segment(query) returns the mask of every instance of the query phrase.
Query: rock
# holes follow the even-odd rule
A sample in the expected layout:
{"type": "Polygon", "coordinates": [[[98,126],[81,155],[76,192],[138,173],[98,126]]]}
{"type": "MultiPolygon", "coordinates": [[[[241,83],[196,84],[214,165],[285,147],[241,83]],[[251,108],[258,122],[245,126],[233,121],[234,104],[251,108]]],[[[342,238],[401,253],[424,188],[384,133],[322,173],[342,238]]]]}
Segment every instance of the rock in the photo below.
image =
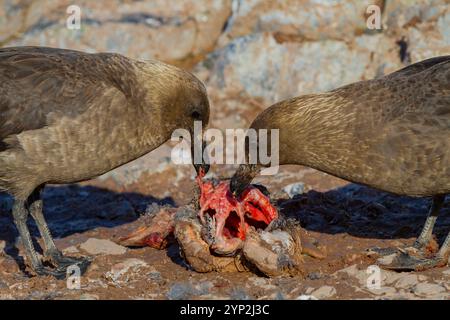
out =
{"type": "Polygon", "coordinates": [[[210,292],[214,285],[211,281],[203,281],[196,284],[185,282],[177,283],[173,284],[166,295],[168,299],[173,300],[180,300],[191,299],[196,296],[200,296],[202,297],[210,295],[210,292]]]}
{"type": "Polygon", "coordinates": [[[446,289],[440,285],[431,283],[419,283],[414,287],[413,291],[417,296],[424,297],[428,297],[437,295],[446,291],[446,289]]]}
{"type": "Polygon", "coordinates": [[[335,295],[336,294],[336,290],[334,287],[325,285],[315,290],[310,294],[318,299],[327,299],[335,295]]]}
{"type": "Polygon", "coordinates": [[[61,251],[65,254],[68,254],[79,253],[79,251],[76,246],[70,246],[66,248],[61,251]]]}
{"type": "Polygon", "coordinates": [[[42,45],[56,47],[67,47],[90,51],[96,51],[117,52],[143,59],[155,58],[175,62],[208,52],[215,44],[230,13],[231,8],[229,2],[224,0],[212,1],[207,0],[178,2],[172,1],[169,6],[164,0],[159,0],[148,2],[112,2],[105,0],[94,1],[80,0],[75,4],[81,8],[81,27],[78,31],[65,28],[66,20],[69,15],[65,13],[68,6],[74,4],[69,0],[55,1],[42,1],[37,5],[29,5],[25,2],[13,1],[18,3],[6,15],[5,28],[1,22],[1,29],[11,29],[6,34],[0,33],[0,39],[11,45],[42,45]],[[109,8],[106,13],[104,7],[109,8]]]}
{"type": "Polygon", "coordinates": [[[397,46],[394,39],[389,39],[380,35],[369,36],[365,35],[356,37],[351,45],[343,41],[332,40],[305,42],[278,43],[272,34],[266,33],[257,33],[234,39],[226,46],[211,54],[195,69],[197,73],[209,75],[204,78],[207,85],[221,90],[229,95],[241,95],[261,98],[267,104],[298,95],[330,90],[342,85],[374,77],[379,74],[398,67],[400,61],[396,53],[391,56],[390,51],[397,50],[397,46]],[[390,56],[387,63],[385,56],[390,56]]]}
{"type": "Polygon", "coordinates": [[[243,288],[239,287],[236,287],[231,291],[229,299],[234,300],[251,300],[252,298],[250,294],[243,288]]]}
{"type": "Polygon", "coordinates": [[[90,238],[85,242],[80,245],[80,248],[85,251],[89,254],[96,255],[119,255],[124,254],[128,249],[115,243],[109,240],[102,239],[90,238]]]}
{"type": "Polygon", "coordinates": [[[105,274],[106,278],[115,282],[120,280],[124,281],[128,281],[127,273],[132,272],[137,273],[141,268],[149,266],[147,263],[139,259],[134,258],[130,258],[113,266],[110,271],[105,274]]]}
{"type": "Polygon", "coordinates": [[[287,193],[290,198],[294,198],[294,196],[302,194],[304,191],[304,183],[300,182],[296,182],[298,183],[293,183],[286,186],[282,189],[283,191],[287,193]]]}
{"type": "Polygon", "coordinates": [[[408,289],[418,284],[419,282],[418,276],[415,274],[406,274],[398,279],[395,283],[395,288],[406,289],[408,289]]]}
{"type": "Polygon", "coordinates": [[[366,29],[366,22],[363,18],[367,7],[375,1],[362,0],[352,0],[343,2],[335,1],[296,0],[278,1],[252,0],[254,1],[239,1],[239,5],[236,9],[233,15],[233,23],[228,29],[228,37],[234,38],[252,33],[261,32],[271,32],[280,34],[280,40],[301,41],[301,40],[350,39],[359,33],[366,29]]]}
{"type": "Polygon", "coordinates": [[[388,287],[384,286],[386,287],[382,287],[379,289],[368,289],[369,291],[370,292],[376,295],[392,295],[396,293],[397,292],[395,288],[391,287],[388,287]]]}
{"type": "Polygon", "coordinates": [[[1,280],[0,281],[0,289],[5,289],[9,288],[9,287],[6,282],[5,282],[1,280]]]}
{"type": "Polygon", "coordinates": [[[322,274],[318,272],[312,272],[308,274],[307,273],[307,278],[310,280],[317,280],[322,278],[322,274]]]}
{"type": "Polygon", "coordinates": [[[414,26],[423,23],[436,21],[439,16],[443,13],[448,5],[448,1],[444,0],[440,0],[426,1],[395,0],[397,1],[387,1],[383,17],[384,26],[388,32],[392,32],[414,26]]]}
{"type": "Polygon", "coordinates": [[[295,300],[319,300],[318,298],[312,295],[302,295],[298,296],[295,300]]]}
{"type": "Polygon", "coordinates": [[[79,299],[82,300],[99,300],[99,296],[94,294],[84,293],[86,294],[82,294],[79,299]]]}
{"type": "Polygon", "coordinates": [[[358,269],[356,264],[337,271],[332,275],[335,276],[339,274],[339,273],[343,273],[350,277],[352,277],[356,279],[360,284],[365,286],[366,284],[367,278],[368,276],[365,270],[360,270],[358,269]]]}

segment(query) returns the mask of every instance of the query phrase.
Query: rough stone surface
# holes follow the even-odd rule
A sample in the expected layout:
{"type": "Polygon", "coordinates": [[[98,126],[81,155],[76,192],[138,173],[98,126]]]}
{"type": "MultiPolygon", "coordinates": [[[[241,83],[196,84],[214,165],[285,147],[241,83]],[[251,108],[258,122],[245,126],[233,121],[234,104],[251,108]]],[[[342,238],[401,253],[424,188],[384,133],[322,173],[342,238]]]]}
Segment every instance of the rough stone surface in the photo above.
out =
{"type": "Polygon", "coordinates": [[[378,35],[371,36],[363,35],[355,38],[351,45],[343,41],[333,40],[278,43],[272,33],[257,33],[235,39],[226,46],[212,53],[201,65],[197,72],[208,75],[205,79],[210,86],[217,87],[230,94],[243,94],[265,99],[266,103],[271,103],[291,97],[309,93],[327,91],[342,85],[373,77],[388,70],[397,68],[401,65],[397,59],[382,63],[381,54],[390,54],[396,45],[393,41],[378,35]],[[201,68],[209,69],[209,73],[202,72],[201,68]],[[374,59],[381,63],[373,63],[374,59]]]}
{"type": "Polygon", "coordinates": [[[355,35],[364,32],[366,25],[364,17],[367,6],[381,1],[352,0],[343,2],[337,1],[297,0],[279,1],[251,0],[253,1],[237,1],[240,3],[235,8],[232,24],[229,27],[229,37],[235,38],[258,32],[270,32],[279,33],[281,37],[309,40],[340,39],[349,39],[355,35]]]}
{"type": "Polygon", "coordinates": [[[419,296],[425,297],[429,296],[433,296],[444,292],[447,290],[445,288],[437,284],[429,283],[418,283],[414,288],[414,293],[419,296]]]}
{"type": "Polygon", "coordinates": [[[124,261],[114,265],[111,270],[105,274],[106,278],[115,282],[124,278],[128,272],[139,272],[140,268],[148,266],[149,265],[145,262],[139,259],[133,258],[129,258],[124,261]]]}
{"type": "Polygon", "coordinates": [[[0,41],[13,45],[40,45],[73,48],[77,48],[86,51],[105,51],[122,53],[143,59],[154,58],[174,62],[207,52],[213,48],[230,13],[230,6],[228,2],[219,0],[211,1],[165,1],[161,0],[129,2],[104,0],[96,1],[80,0],[76,4],[81,10],[81,28],[72,30],[66,28],[66,21],[69,16],[66,12],[67,8],[75,3],[68,0],[58,1],[42,0],[33,1],[6,1],[1,8],[5,13],[4,18],[0,22],[0,30],[9,30],[0,34],[0,41]]]}
{"type": "Polygon", "coordinates": [[[297,195],[302,194],[304,191],[304,184],[300,182],[295,182],[297,183],[290,184],[284,187],[283,190],[283,191],[287,193],[290,198],[292,198],[297,195]]]}
{"type": "Polygon", "coordinates": [[[115,243],[109,240],[101,239],[90,238],[85,242],[80,245],[80,248],[85,251],[89,254],[98,255],[104,254],[107,255],[119,255],[124,254],[127,250],[126,248],[115,243]]]}
{"type": "Polygon", "coordinates": [[[311,296],[315,297],[318,299],[327,299],[333,297],[335,294],[336,296],[336,290],[334,287],[330,286],[323,286],[315,290],[311,293],[311,296]]]}

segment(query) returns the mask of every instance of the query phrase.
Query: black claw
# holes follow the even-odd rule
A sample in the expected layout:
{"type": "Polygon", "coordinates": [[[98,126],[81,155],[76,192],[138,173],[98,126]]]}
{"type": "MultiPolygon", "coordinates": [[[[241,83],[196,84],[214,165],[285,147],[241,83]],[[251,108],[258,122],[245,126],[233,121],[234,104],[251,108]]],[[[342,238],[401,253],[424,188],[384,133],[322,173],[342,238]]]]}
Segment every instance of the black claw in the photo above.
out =
{"type": "Polygon", "coordinates": [[[59,280],[62,280],[66,278],[66,270],[56,269],[50,269],[43,266],[38,267],[34,268],[34,271],[37,275],[42,276],[51,276],[59,280]]]}
{"type": "Polygon", "coordinates": [[[380,266],[385,269],[397,271],[420,271],[436,267],[441,266],[446,264],[446,259],[438,256],[433,258],[417,257],[412,256],[405,252],[398,252],[391,262],[386,264],[380,263],[380,266]]]}
{"type": "Polygon", "coordinates": [[[79,266],[88,264],[86,265],[88,266],[92,260],[88,257],[77,257],[65,256],[59,251],[55,251],[57,252],[52,252],[47,254],[47,255],[52,263],[53,264],[59,269],[67,268],[68,267],[72,265],[77,265],[79,266]]]}
{"type": "Polygon", "coordinates": [[[373,252],[378,254],[381,256],[385,256],[393,254],[400,252],[401,251],[397,248],[387,247],[389,248],[383,248],[375,247],[367,250],[369,252],[373,252]]]}

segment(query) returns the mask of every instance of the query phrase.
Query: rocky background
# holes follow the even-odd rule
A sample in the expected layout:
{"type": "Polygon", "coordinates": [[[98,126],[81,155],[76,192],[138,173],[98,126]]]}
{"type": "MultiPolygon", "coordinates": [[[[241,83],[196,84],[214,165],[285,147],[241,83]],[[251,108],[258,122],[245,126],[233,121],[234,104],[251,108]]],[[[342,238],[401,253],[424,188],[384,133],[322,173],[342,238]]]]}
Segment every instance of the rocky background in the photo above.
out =
{"type": "MultiPolygon", "coordinates": [[[[155,0],[142,1],[122,0],[33,0],[0,0],[0,46],[37,45],[76,49],[91,52],[105,51],[116,52],[135,58],[144,59],[156,58],[192,70],[207,84],[212,103],[212,126],[219,128],[247,127],[256,114],[262,109],[277,101],[298,95],[329,90],[342,85],[387,74],[410,63],[450,52],[450,0],[348,0],[344,1],[326,0],[298,0],[276,1],[254,0],[199,0],[177,1],[155,0]],[[367,9],[370,4],[379,5],[382,14],[380,30],[368,30],[366,23],[368,16],[367,9]],[[81,29],[72,31],[66,27],[67,9],[72,4],[81,8],[81,29]]],[[[144,171],[161,171],[166,164],[167,150],[161,150],[161,156],[152,155],[111,174],[121,184],[130,184],[144,171]]]]}
{"type": "MultiPolygon", "coordinates": [[[[211,101],[211,128],[246,128],[258,113],[276,101],[304,94],[329,90],[345,84],[384,75],[411,63],[438,55],[450,54],[450,0],[293,0],[279,1],[257,0],[144,0],[0,0],[0,46],[38,45],[75,49],[91,52],[110,51],[141,59],[159,59],[193,71],[207,86],[211,101]],[[366,23],[368,6],[373,4],[381,8],[381,30],[368,30],[366,23]],[[67,9],[72,4],[81,8],[81,29],[73,30],[66,28],[67,9]]],[[[171,144],[167,143],[152,153],[95,180],[73,186],[46,188],[46,208],[50,226],[61,246],[72,252],[83,251],[100,256],[82,293],[64,291],[64,285],[57,281],[45,282],[24,276],[16,267],[20,255],[13,248],[17,234],[9,222],[10,198],[0,194],[0,298],[47,298],[69,297],[94,298],[183,298],[187,297],[282,298],[308,297],[312,293],[319,298],[365,298],[369,297],[406,298],[449,298],[449,269],[429,273],[402,275],[386,273],[386,290],[377,292],[355,289],[361,287],[367,277],[364,268],[371,262],[359,254],[364,248],[375,244],[388,245],[393,241],[411,242],[420,230],[429,203],[425,200],[398,199],[365,188],[353,189],[341,188],[346,182],[306,168],[284,167],[277,176],[257,178],[274,192],[284,189],[290,197],[299,196],[298,203],[315,206],[318,192],[332,192],[335,205],[317,210],[293,204],[293,210],[303,219],[305,227],[332,248],[334,242],[347,251],[335,256],[324,268],[313,271],[307,283],[289,279],[267,280],[244,275],[210,278],[191,273],[180,261],[174,247],[167,255],[152,249],[128,252],[94,240],[114,236],[114,228],[122,226],[145,213],[151,203],[179,205],[189,200],[195,170],[188,166],[177,166],[170,162],[171,144]],[[118,278],[137,268],[150,269],[145,275],[146,287],[131,285],[132,289],[111,291],[109,287],[124,288],[124,283],[117,285],[118,278]],[[415,211],[407,227],[398,222],[400,212],[405,220],[411,211],[415,211]],[[374,219],[376,228],[364,229],[366,219],[374,219]],[[317,220],[306,214],[313,211],[317,220]],[[342,203],[354,202],[343,208],[342,203]],[[111,269],[113,263],[120,265],[111,269]]],[[[234,167],[221,165],[211,171],[218,176],[231,176],[234,167]]],[[[442,238],[450,226],[449,218],[437,225],[438,238],[442,238]]],[[[449,204],[443,209],[450,211],[449,204]]]]}

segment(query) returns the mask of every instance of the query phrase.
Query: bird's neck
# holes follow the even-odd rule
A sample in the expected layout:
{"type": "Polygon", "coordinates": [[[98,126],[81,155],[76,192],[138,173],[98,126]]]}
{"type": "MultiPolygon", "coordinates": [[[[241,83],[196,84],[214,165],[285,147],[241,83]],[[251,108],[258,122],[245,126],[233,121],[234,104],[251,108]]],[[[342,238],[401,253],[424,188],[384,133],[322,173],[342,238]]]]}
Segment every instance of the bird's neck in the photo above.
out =
{"type": "Polygon", "coordinates": [[[355,112],[348,112],[351,108],[349,101],[336,92],[331,92],[327,93],[300,97],[295,101],[285,107],[285,111],[287,122],[280,126],[280,164],[298,164],[308,166],[325,172],[344,171],[337,163],[346,163],[352,154],[354,139],[352,139],[352,124],[355,116],[355,112]]]}

